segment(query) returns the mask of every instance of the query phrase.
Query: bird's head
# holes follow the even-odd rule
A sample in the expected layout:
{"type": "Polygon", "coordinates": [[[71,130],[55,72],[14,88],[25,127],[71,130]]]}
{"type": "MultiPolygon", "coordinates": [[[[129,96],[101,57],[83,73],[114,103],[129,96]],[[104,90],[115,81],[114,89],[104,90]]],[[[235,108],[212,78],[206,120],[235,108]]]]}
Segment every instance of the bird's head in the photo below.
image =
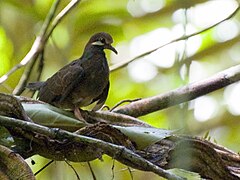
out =
{"type": "Polygon", "coordinates": [[[88,43],[88,45],[99,46],[103,48],[104,49],[109,49],[113,51],[113,52],[117,54],[117,50],[111,45],[113,43],[113,39],[110,34],[103,32],[99,32],[101,33],[97,33],[93,35],[90,39],[88,43]]]}

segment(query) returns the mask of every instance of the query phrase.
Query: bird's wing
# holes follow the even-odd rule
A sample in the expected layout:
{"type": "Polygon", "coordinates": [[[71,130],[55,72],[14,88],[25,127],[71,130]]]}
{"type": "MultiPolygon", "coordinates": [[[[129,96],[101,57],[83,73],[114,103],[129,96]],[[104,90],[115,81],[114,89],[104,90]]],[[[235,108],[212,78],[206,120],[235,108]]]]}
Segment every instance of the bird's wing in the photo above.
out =
{"type": "Polygon", "coordinates": [[[78,60],[75,60],[61,69],[48,79],[45,84],[41,89],[39,93],[39,99],[45,102],[52,103],[50,102],[59,101],[63,101],[81,80],[84,72],[82,67],[78,60]]]}
{"type": "Polygon", "coordinates": [[[95,111],[99,110],[104,104],[107,98],[110,84],[108,80],[108,83],[106,87],[105,87],[103,91],[97,98],[93,99],[92,103],[96,101],[98,101],[94,108],[91,110],[95,111]]]}

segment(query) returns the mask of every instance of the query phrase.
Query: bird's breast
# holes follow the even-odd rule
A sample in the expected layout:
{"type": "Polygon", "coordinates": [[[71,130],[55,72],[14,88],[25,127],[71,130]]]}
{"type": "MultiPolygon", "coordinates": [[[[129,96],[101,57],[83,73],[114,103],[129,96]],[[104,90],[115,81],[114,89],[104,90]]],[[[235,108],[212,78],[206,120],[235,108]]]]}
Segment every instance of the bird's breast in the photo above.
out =
{"type": "Polygon", "coordinates": [[[103,91],[107,85],[109,81],[109,68],[106,60],[104,59],[100,61],[98,61],[92,62],[88,64],[87,64],[83,67],[84,71],[84,76],[83,74],[82,80],[76,87],[72,93],[72,97],[76,102],[77,100],[80,107],[84,100],[84,107],[88,102],[85,100],[89,100],[89,104],[90,104],[92,100],[99,96],[103,91]]]}

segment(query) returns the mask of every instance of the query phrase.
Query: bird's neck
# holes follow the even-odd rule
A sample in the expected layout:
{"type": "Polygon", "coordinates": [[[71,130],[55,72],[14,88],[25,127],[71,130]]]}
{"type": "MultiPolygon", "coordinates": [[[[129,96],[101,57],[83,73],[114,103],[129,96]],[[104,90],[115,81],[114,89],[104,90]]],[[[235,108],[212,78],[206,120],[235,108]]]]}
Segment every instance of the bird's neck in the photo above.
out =
{"type": "Polygon", "coordinates": [[[87,59],[97,54],[100,55],[102,54],[105,58],[104,48],[101,46],[96,46],[90,45],[92,46],[88,45],[90,46],[86,46],[84,50],[84,52],[82,56],[83,57],[87,58],[87,59]]]}

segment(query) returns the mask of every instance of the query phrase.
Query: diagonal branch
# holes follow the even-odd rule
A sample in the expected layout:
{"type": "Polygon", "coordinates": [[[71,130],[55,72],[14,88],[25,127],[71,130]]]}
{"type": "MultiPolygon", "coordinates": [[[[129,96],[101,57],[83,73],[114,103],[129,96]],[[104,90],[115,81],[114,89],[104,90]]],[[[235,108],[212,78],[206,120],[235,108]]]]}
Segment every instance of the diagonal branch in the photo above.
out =
{"type": "Polygon", "coordinates": [[[128,149],[123,146],[121,146],[106,142],[105,141],[94,138],[76,134],[64,130],[58,129],[54,129],[48,128],[43,126],[28,122],[13,118],[6,117],[4,116],[0,116],[0,123],[2,126],[9,127],[20,127],[24,130],[29,131],[29,130],[46,136],[46,137],[53,138],[66,139],[71,140],[77,143],[84,143],[91,144],[98,148],[102,149],[104,152],[112,157],[116,157],[128,160],[129,162],[133,162],[136,164],[141,164],[145,170],[154,172],[155,173],[165,178],[169,179],[180,180],[184,179],[171,173],[161,168],[149,161],[143,158],[139,155],[128,149]]]}
{"type": "Polygon", "coordinates": [[[45,22],[42,28],[39,36],[37,36],[30,50],[27,54],[21,61],[21,62],[13,67],[13,68],[0,78],[0,84],[1,84],[7,80],[10,75],[27,64],[32,60],[36,60],[37,58],[44,48],[45,45],[48,39],[55,28],[60,22],[68,13],[68,12],[80,2],[80,0],[73,0],[54,18],[52,23],[51,23],[50,22],[56,10],[59,3],[57,2],[60,0],[57,0],[53,5],[51,10],[50,11],[48,16],[46,17],[49,18],[45,22]],[[50,24],[52,25],[51,26],[49,30],[46,30],[49,28],[50,24]]]}
{"type": "Polygon", "coordinates": [[[133,58],[134,59],[127,60],[111,66],[110,68],[111,72],[112,72],[126,66],[130,63],[136,60],[152,53],[158,50],[159,49],[164,47],[170,44],[183,40],[189,39],[191,37],[198,35],[211,29],[225,21],[232,18],[238,12],[240,8],[240,5],[238,5],[238,7],[228,16],[224,19],[204,29],[194,33],[187,35],[185,35],[181,37],[170,41],[165,44],[162,45],[154,49],[144,53],[140,55],[133,58]]]}
{"type": "Polygon", "coordinates": [[[52,33],[55,28],[68,13],[82,0],[71,0],[69,4],[56,16],[52,23],[52,25],[48,32],[46,34],[46,39],[48,39],[52,33]]]}
{"type": "MultiPolygon", "coordinates": [[[[5,126],[8,130],[14,140],[15,146],[13,146],[13,150],[26,158],[36,154],[55,160],[79,162],[86,162],[91,161],[97,158],[101,158],[103,154],[107,154],[122,163],[133,168],[146,171],[151,171],[163,177],[170,179],[180,179],[165,170],[167,169],[178,168],[199,173],[203,177],[209,179],[222,179],[223,176],[227,179],[236,179],[239,174],[240,159],[239,155],[225,148],[212,143],[201,138],[193,137],[177,134],[159,134],[155,137],[157,131],[149,131],[148,128],[142,127],[142,134],[134,131],[140,127],[132,127],[129,133],[125,132],[126,127],[112,126],[106,123],[97,123],[93,125],[89,124],[83,128],[79,129],[73,133],[57,128],[49,128],[41,125],[33,124],[27,116],[20,102],[14,97],[3,93],[0,97],[0,125],[5,126]],[[146,143],[147,140],[147,145],[141,146],[146,143]],[[154,138],[154,142],[151,140],[154,138]]],[[[48,121],[52,118],[48,116],[42,116],[40,117],[48,121]]],[[[98,117],[97,114],[91,114],[98,117]]]]}
{"type": "MultiPolygon", "coordinates": [[[[181,179],[165,169],[171,169],[178,168],[199,173],[203,178],[212,179],[222,179],[223,176],[227,179],[236,179],[239,175],[240,158],[238,154],[216,144],[210,142],[201,138],[191,137],[184,135],[176,134],[160,139],[156,142],[149,145],[145,148],[140,148],[134,145],[132,140],[113,127],[106,124],[97,124],[80,129],[73,133],[57,128],[49,128],[19,119],[4,116],[0,115],[0,125],[5,126],[14,138],[21,138],[21,142],[17,141],[14,150],[25,158],[37,154],[47,158],[60,161],[86,162],[102,157],[102,154],[106,154],[112,157],[122,163],[133,168],[146,171],[150,171],[168,179],[181,179]]],[[[139,139],[143,138],[138,136],[139,139]]]]}
{"type": "MultiPolygon", "coordinates": [[[[23,92],[28,81],[32,72],[33,68],[35,65],[37,61],[37,58],[35,59],[31,61],[30,60],[29,66],[25,68],[24,72],[21,77],[17,85],[14,89],[12,93],[14,95],[19,95],[23,92]]],[[[39,55],[39,62],[37,76],[37,80],[39,80],[42,73],[44,62],[43,64],[44,58],[44,49],[39,55]]]]}
{"type": "Polygon", "coordinates": [[[158,95],[140,100],[124,106],[118,108],[113,112],[125,114],[130,116],[137,117],[141,116],[160,110],[189,101],[201,96],[217,90],[227,86],[240,80],[240,65],[232,67],[221,72],[213,76],[208,78],[182,87],[168,92],[167,93],[158,95]]]}
{"type": "Polygon", "coordinates": [[[44,36],[46,33],[51,23],[51,22],[53,19],[57,9],[60,2],[60,0],[56,0],[53,4],[48,14],[47,15],[47,16],[42,26],[40,31],[39,36],[44,36]]]}

